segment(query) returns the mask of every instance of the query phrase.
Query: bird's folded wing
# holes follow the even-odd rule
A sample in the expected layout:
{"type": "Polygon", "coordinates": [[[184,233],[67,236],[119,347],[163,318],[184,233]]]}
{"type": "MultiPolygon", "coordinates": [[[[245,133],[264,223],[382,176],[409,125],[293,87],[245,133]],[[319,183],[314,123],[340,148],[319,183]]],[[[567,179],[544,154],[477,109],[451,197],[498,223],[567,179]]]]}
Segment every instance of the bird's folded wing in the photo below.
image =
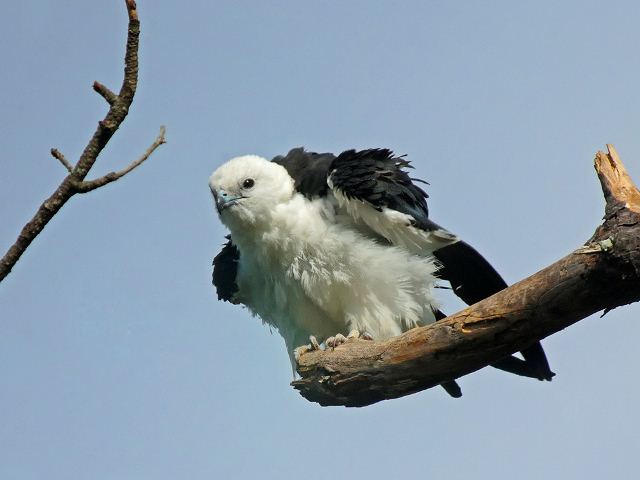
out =
{"type": "Polygon", "coordinates": [[[216,255],[213,261],[213,273],[212,278],[217,294],[219,300],[227,301],[232,303],[236,303],[235,296],[238,290],[238,286],[236,281],[239,257],[240,255],[237,247],[233,244],[229,235],[226,235],[227,241],[223,246],[222,250],[216,255]]]}

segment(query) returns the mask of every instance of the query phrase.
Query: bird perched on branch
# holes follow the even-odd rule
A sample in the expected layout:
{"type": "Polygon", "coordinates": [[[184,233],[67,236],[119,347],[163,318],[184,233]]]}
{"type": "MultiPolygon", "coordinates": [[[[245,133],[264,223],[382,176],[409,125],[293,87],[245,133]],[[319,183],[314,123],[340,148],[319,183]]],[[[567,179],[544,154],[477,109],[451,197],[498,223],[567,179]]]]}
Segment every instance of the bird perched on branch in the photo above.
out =
{"type": "MultiPolygon", "coordinates": [[[[504,280],[477,251],[428,217],[427,195],[408,174],[409,162],[386,149],[350,150],[337,155],[313,153],[297,148],[270,161],[254,155],[237,157],[220,166],[209,178],[219,217],[232,233],[214,261],[213,280],[219,299],[246,306],[266,323],[276,328],[284,340],[293,365],[297,356],[307,350],[319,348],[322,341],[329,347],[337,346],[350,337],[383,340],[400,334],[408,329],[444,318],[433,290],[441,279],[450,282],[454,292],[468,304],[474,303],[506,287],[504,280]]],[[[524,360],[509,356],[493,365],[510,372],[548,381],[553,376],[541,346],[538,342],[522,352],[524,360]]],[[[453,379],[442,385],[451,396],[461,396],[460,389],[453,379]]]]}

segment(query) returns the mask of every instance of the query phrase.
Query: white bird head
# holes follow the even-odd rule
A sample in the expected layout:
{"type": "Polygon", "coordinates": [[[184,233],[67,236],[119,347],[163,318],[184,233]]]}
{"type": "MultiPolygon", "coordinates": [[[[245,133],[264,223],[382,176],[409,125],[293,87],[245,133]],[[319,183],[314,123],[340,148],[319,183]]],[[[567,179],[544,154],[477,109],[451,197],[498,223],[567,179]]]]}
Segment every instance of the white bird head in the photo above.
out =
{"type": "Polygon", "coordinates": [[[294,182],[284,167],[255,155],[246,155],[231,159],[214,171],[210,178],[209,183],[221,221],[233,231],[235,225],[240,228],[252,226],[264,222],[269,222],[271,213],[276,206],[291,199],[294,193],[294,182]]]}

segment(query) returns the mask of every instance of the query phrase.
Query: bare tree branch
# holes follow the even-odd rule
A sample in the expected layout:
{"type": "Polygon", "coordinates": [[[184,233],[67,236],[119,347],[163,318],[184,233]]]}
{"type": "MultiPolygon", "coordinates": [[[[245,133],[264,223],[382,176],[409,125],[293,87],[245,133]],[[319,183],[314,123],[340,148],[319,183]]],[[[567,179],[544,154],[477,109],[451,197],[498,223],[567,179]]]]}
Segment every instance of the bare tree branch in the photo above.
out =
{"type": "Polygon", "coordinates": [[[143,155],[123,169],[117,172],[111,172],[94,180],[78,182],[74,185],[78,192],[85,193],[101,187],[118,179],[125,175],[140,165],[162,144],[166,143],[165,136],[166,131],[164,126],[161,126],[159,134],[155,140],[145,152],[143,155]]]}
{"type": "Polygon", "coordinates": [[[598,311],[605,311],[640,300],[640,193],[629,177],[614,148],[608,144],[609,153],[598,152],[594,163],[607,201],[604,222],[585,245],[557,262],[526,279],[466,309],[429,326],[413,329],[398,337],[382,342],[352,340],[334,350],[314,351],[301,356],[297,369],[302,378],[291,383],[306,399],[325,405],[364,406],[386,399],[396,398],[432,387],[475,371],[554,333],[598,311]]]}
{"type": "MultiPolygon", "coordinates": [[[[34,216],[22,229],[17,239],[0,261],[0,282],[10,273],[13,267],[32,242],[54,216],[73,195],[80,192],[77,185],[82,185],[85,178],[108,142],[127,116],[137,88],[139,35],[140,27],[135,0],[125,0],[129,21],[125,57],[125,63],[123,83],[117,95],[96,81],[93,88],[109,102],[110,107],[105,117],[101,120],[75,166],[71,165],[58,150],[52,150],[52,155],[60,161],[70,172],[51,196],[43,202],[34,216]]],[[[150,153],[164,142],[164,126],[161,131],[162,141],[152,148],[150,153]]],[[[147,159],[147,154],[138,164],[147,159]]],[[[128,172],[138,165],[132,165],[128,172]]]]}

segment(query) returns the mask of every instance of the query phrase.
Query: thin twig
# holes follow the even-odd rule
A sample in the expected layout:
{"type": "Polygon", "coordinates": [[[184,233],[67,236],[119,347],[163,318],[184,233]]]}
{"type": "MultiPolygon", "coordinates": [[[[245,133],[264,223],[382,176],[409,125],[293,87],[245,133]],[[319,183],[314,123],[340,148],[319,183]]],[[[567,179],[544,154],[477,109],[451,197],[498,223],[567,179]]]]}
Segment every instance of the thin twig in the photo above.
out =
{"type": "Polygon", "coordinates": [[[58,149],[54,148],[52,148],[50,152],[53,157],[60,161],[61,164],[66,168],[69,173],[71,173],[73,169],[73,167],[71,164],[62,153],[58,149]]]}
{"type": "Polygon", "coordinates": [[[93,89],[105,99],[109,104],[109,105],[113,105],[117,100],[118,96],[107,87],[99,82],[95,80],[93,84],[93,89]]]}
{"type": "Polygon", "coordinates": [[[111,172],[103,176],[93,180],[79,182],[74,185],[79,193],[86,193],[108,184],[122,177],[139,166],[162,144],[166,143],[165,136],[166,130],[164,126],[161,126],[159,135],[141,157],[131,163],[125,168],[117,172],[111,172]]]}

